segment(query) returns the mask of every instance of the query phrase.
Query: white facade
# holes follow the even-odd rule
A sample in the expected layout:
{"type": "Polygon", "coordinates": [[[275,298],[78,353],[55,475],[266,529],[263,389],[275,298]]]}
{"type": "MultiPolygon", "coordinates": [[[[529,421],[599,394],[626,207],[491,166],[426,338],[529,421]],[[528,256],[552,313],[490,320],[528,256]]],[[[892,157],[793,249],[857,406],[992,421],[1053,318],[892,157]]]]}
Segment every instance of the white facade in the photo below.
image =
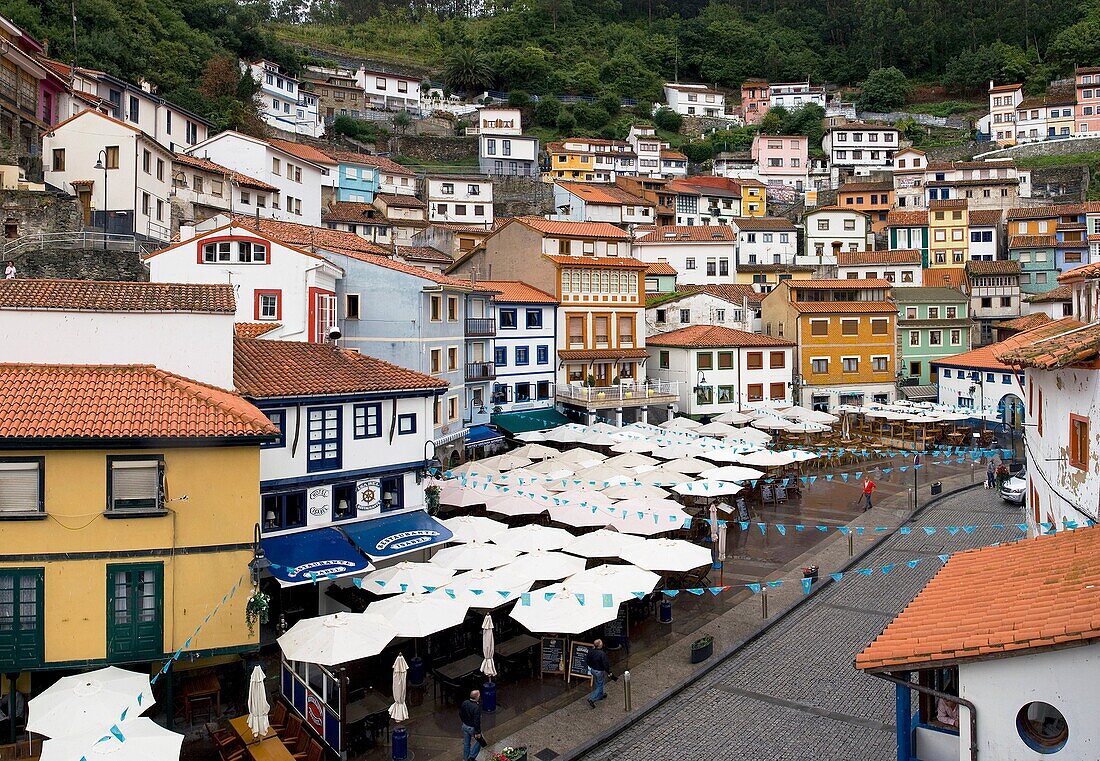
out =
{"type": "Polygon", "coordinates": [[[301,90],[299,80],[284,73],[277,64],[263,60],[241,65],[259,86],[257,98],[261,117],[270,126],[288,133],[306,135],[316,138],[322,135],[324,131],[319,115],[316,95],[301,90]]]}
{"type": "MultiPolygon", "coordinates": [[[[975,418],[985,414],[995,417],[1005,404],[1011,404],[1014,400],[1003,401],[1008,397],[1022,398],[1021,379],[1012,370],[1001,367],[982,367],[967,365],[964,357],[958,364],[952,364],[952,357],[934,361],[938,369],[938,401],[943,404],[974,410],[975,418]]],[[[1028,437],[1033,436],[1029,430],[1028,437]]]]}
{"type": "Polygon", "coordinates": [[[873,169],[892,170],[894,153],[899,149],[899,131],[890,126],[865,125],[856,123],[834,127],[825,132],[822,141],[822,148],[829,157],[831,166],[838,169],[850,169],[855,175],[867,174],[873,169]]]}
{"type": "Polygon", "coordinates": [[[555,334],[557,305],[504,301],[495,301],[497,325],[493,361],[496,368],[490,401],[494,409],[500,406],[502,413],[554,406],[554,388],[557,362],[555,334]]]}
{"type": "Polygon", "coordinates": [[[660,227],[654,232],[634,242],[633,250],[635,258],[650,264],[666,262],[676,270],[679,282],[697,284],[735,283],[737,279],[736,237],[729,228],[723,227],[715,230],[716,240],[702,239],[672,227],[660,227]]]}
{"type": "Polygon", "coordinates": [[[801,398],[797,403],[812,409],[827,412],[835,409],[838,405],[856,403],[859,399],[866,403],[873,402],[887,404],[897,398],[897,386],[893,383],[835,383],[826,387],[802,386],[800,392],[801,398]]]}
{"type": "Polygon", "coordinates": [[[1019,103],[1016,110],[1015,135],[1015,143],[1020,144],[1043,141],[1047,138],[1047,110],[1041,98],[1029,98],[1019,103]]]}
{"type": "Polygon", "coordinates": [[[999,225],[977,225],[972,223],[969,227],[969,245],[968,252],[970,261],[993,261],[997,259],[999,244],[999,225]]]}
{"type": "Polygon", "coordinates": [[[522,134],[522,114],[521,109],[503,106],[486,106],[477,111],[477,122],[476,126],[466,128],[467,136],[487,134],[510,136],[518,136],[522,134]]]}
{"type": "Polygon", "coordinates": [[[725,115],[725,94],[704,84],[667,83],[664,87],[665,98],[669,108],[677,113],[687,116],[698,116],[721,117],[725,115]]]}
{"type": "Polygon", "coordinates": [[[426,181],[427,187],[428,218],[430,222],[436,222],[477,225],[489,228],[494,222],[493,187],[491,180],[479,177],[459,176],[443,177],[428,177],[426,181]]]}
{"type": "Polygon", "coordinates": [[[383,170],[379,170],[379,188],[378,192],[382,194],[405,195],[415,196],[417,191],[416,186],[416,176],[412,173],[400,173],[383,170]]]}
{"type": "Polygon", "coordinates": [[[731,224],[737,230],[738,264],[795,264],[797,250],[797,231],[782,220],[772,229],[762,228],[760,219],[734,219],[731,224]]]}
{"type": "Polygon", "coordinates": [[[861,212],[832,207],[823,207],[805,214],[804,221],[806,247],[797,260],[798,264],[818,265],[823,264],[837,264],[834,250],[849,251],[861,251],[871,248],[872,236],[868,217],[861,212]]]}
{"type": "Polygon", "coordinates": [[[923,285],[922,270],[922,265],[918,262],[913,264],[877,263],[843,264],[838,265],[838,279],[884,279],[898,286],[907,287],[918,287],[923,285]]]}
{"type": "Polygon", "coordinates": [[[652,225],[655,219],[655,209],[652,203],[639,198],[635,204],[608,195],[601,186],[593,183],[570,183],[566,186],[556,182],[553,186],[555,213],[549,216],[555,220],[579,222],[605,222],[619,226],[652,225]]]}
{"type": "Polygon", "coordinates": [[[342,277],[341,270],[319,256],[288,247],[240,225],[227,225],[224,217],[218,216],[204,223],[205,231],[195,234],[191,228],[180,228],[181,242],[156,252],[147,259],[151,281],[183,283],[231,283],[235,288],[237,303],[236,322],[269,322],[281,326],[263,336],[271,339],[322,342],[328,339],[328,329],[337,322],[336,305],[336,281],[342,277]]]}
{"type": "Polygon", "coordinates": [[[375,108],[387,110],[406,110],[419,113],[421,96],[421,79],[418,77],[368,70],[361,66],[355,74],[356,82],[363,88],[368,100],[375,108]]]}
{"type": "Polygon", "coordinates": [[[637,157],[637,176],[652,177],[665,177],[686,176],[687,172],[686,164],[680,165],[685,162],[670,160],[668,152],[670,145],[656,136],[655,129],[649,126],[634,124],[629,129],[627,140],[637,157]]]}
{"type": "Polygon", "coordinates": [[[815,103],[824,109],[826,105],[826,96],[824,86],[812,86],[808,81],[803,83],[778,83],[769,85],[769,108],[783,107],[790,111],[811,103],[815,103]]]}
{"type": "MultiPolygon", "coordinates": [[[[648,355],[647,374],[649,378],[664,381],[678,381],[679,395],[679,413],[686,415],[715,415],[749,406],[750,402],[790,402],[793,358],[793,348],[788,346],[770,347],[681,348],[652,344],[647,346],[648,355]],[[701,354],[710,356],[710,369],[699,369],[701,354]],[[749,363],[758,361],[762,365],[760,369],[749,369],[749,363]],[[773,369],[771,365],[780,363],[782,367],[773,369]]],[[[659,335],[650,339],[660,341],[659,335]]]]}
{"type": "Polygon", "coordinates": [[[646,337],[694,325],[717,325],[737,330],[756,333],[761,332],[761,312],[759,302],[746,300],[736,303],[704,291],[646,308],[646,337]]]}
{"type": "Polygon", "coordinates": [[[252,215],[258,212],[263,217],[315,226],[321,225],[321,187],[326,178],[322,167],[286,152],[265,141],[229,130],[191,148],[188,153],[193,156],[205,158],[278,188],[278,193],[250,195],[247,202],[234,210],[238,213],[252,215]]]}
{"type": "Polygon", "coordinates": [[[90,109],[60,124],[43,137],[43,152],[46,183],[76,195],[92,225],[102,229],[106,210],[108,231],[114,233],[131,233],[164,242],[171,237],[172,153],[136,128],[90,109]]]}

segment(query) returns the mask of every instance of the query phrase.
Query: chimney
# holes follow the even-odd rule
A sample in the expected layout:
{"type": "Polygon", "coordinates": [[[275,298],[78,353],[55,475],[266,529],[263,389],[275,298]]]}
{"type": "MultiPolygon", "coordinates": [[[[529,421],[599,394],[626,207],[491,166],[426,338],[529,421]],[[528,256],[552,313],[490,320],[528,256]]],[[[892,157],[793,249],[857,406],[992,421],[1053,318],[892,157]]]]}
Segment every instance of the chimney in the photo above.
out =
{"type": "Polygon", "coordinates": [[[181,224],[179,230],[179,240],[182,242],[194,238],[196,232],[194,224],[181,224]]]}

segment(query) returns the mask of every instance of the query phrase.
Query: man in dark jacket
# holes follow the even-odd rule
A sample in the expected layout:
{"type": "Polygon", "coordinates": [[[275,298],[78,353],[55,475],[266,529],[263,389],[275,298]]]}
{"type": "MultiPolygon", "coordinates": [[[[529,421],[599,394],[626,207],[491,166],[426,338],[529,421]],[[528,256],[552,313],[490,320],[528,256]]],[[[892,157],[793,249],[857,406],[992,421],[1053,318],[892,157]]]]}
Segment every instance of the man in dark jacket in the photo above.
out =
{"type": "Polygon", "coordinates": [[[606,678],[611,674],[609,657],[603,647],[602,639],[596,639],[593,646],[588,652],[586,659],[586,664],[593,678],[595,687],[592,693],[588,696],[587,701],[591,708],[595,708],[595,702],[607,698],[604,690],[606,678]]]}
{"type": "Polygon", "coordinates": [[[481,750],[481,709],[479,703],[481,693],[477,690],[473,690],[467,700],[462,703],[459,712],[463,734],[463,761],[473,761],[481,750]]]}

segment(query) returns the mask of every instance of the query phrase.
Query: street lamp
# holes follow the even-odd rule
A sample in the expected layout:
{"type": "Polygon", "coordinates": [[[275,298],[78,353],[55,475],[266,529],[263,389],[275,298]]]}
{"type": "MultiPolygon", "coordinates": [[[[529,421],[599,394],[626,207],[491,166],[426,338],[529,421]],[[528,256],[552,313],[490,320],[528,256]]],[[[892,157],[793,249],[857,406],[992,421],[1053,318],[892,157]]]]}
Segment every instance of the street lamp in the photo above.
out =
{"type": "Polygon", "coordinates": [[[254,526],[253,558],[248,564],[251,576],[253,586],[258,586],[261,573],[269,568],[273,565],[267,558],[260,539],[260,526],[258,522],[254,526]]]}
{"type": "Polygon", "coordinates": [[[104,197],[103,220],[103,235],[104,233],[103,248],[106,252],[108,248],[108,207],[109,203],[108,186],[108,179],[107,152],[105,148],[99,151],[94,169],[103,171],[104,175],[104,197]]]}

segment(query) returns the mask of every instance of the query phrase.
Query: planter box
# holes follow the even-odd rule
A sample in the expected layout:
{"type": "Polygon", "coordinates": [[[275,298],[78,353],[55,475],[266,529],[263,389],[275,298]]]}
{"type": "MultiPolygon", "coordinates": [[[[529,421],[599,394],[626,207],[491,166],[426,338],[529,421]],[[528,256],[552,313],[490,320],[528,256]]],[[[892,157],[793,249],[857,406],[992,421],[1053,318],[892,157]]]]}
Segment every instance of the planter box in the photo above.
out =
{"type": "Polygon", "coordinates": [[[713,652],[713,640],[710,638],[706,638],[695,641],[691,647],[691,663],[695,664],[700,663],[712,656],[713,652]]]}

